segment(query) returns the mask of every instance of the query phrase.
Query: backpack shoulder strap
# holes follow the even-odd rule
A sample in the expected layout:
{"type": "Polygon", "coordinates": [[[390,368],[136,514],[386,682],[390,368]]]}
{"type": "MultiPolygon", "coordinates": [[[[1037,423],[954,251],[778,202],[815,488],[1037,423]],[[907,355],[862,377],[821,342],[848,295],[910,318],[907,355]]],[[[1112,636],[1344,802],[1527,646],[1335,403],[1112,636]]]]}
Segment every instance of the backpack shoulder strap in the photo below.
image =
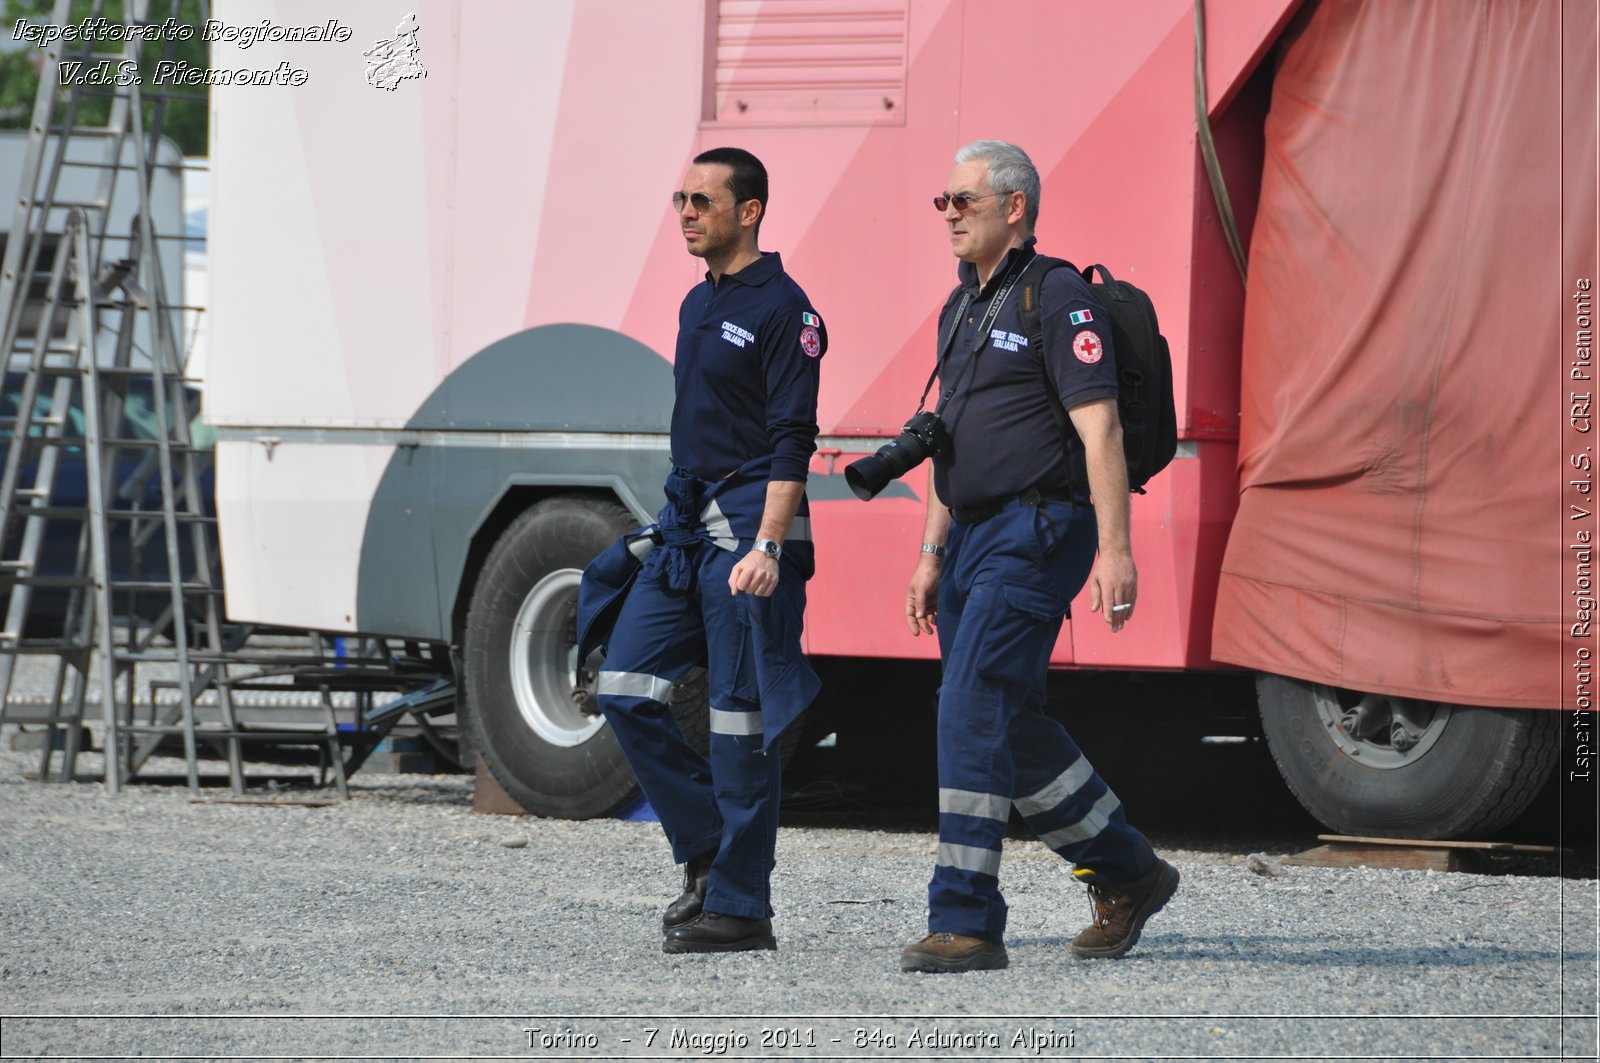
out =
{"type": "Polygon", "coordinates": [[[1073,269],[1077,273],[1077,269],[1070,261],[1037,254],[1018,279],[1019,291],[1022,301],[1021,315],[1030,337],[1030,343],[1042,325],[1042,309],[1040,303],[1040,294],[1045,277],[1050,272],[1059,268],[1073,269]]]}
{"type": "Polygon", "coordinates": [[[1020,314],[1031,349],[1038,355],[1042,381],[1047,397],[1047,403],[1057,424],[1064,462],[1074,490],[1084,490],[1087,486],[1079,483],[1073,456],[1078,446],[1077,434],[1060,402],[1050,378],[1042,322],[1041,294],[1045,276],[1056,268],[1077,269],[1070,261],[1041,255],[1035,257],[1019,279],[1019,288],[1022,299],[1020,314]]]}

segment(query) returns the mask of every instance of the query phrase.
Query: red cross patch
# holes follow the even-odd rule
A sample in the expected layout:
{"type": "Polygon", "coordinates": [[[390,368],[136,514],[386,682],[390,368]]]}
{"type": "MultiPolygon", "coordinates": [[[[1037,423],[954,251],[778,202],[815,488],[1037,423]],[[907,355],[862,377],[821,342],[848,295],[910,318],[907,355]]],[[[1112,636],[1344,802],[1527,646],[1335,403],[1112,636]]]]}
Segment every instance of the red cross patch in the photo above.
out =
{"type": "Polygon", "coordinates": [[[1094,331],[1086,329],[1078,332],[1075,336],[1072,345],[1075,356],[1082,362],[1086,364],[1095,364],[1100,360],[1104,352],[1103,344],[1100,338],[1094,331]]]}
{"type": "Polygon", "coordinates": [[[815,358],[819,356],[821,348],[820,339],[817,329],[813,326],[807,325],[800,332],[800,343],[805,354],[809,357],[815,358]]]}

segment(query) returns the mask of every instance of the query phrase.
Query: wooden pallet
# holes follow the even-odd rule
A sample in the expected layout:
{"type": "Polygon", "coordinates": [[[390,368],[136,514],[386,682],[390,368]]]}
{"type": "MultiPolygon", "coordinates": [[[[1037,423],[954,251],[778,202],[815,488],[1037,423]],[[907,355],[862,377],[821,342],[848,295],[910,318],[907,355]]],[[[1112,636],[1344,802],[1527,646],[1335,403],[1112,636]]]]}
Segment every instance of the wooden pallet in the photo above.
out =
{"type": "Polygon", "coordinates": [[[1317,835],[1324,844],[1283,859],[1283,864],[1328,867],[1359,867],[1446,871],[1476,871],[1484,868],[1486,856],[1494,854],[1556,855],[1562,851],[1555,847],[1498,842],[1442,841],[1335,835],[1317,835]]]}

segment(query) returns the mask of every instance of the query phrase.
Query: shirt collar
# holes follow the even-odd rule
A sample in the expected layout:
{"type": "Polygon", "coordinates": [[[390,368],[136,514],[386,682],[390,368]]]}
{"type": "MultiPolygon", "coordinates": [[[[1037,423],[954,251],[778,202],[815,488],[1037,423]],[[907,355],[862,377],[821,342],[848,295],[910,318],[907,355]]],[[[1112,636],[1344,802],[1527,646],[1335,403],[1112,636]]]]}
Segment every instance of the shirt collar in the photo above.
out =
{"type": "MultiPolygon", "coordinates": [[[[765,252],[755,261],[735,273],[725,274],[722,279],[737,281],[747,286],[761,286],[782,271],[781,256],[775,252],[765,252]]],[[[708,283],[712,282],[712,274],[708,270],[704,277],[708,283]]]]}
{"type": "MultiPolygon", "coordinates": [[[[1037,237],[1029,236],[1020,247],[1012,248],[991,276],[988,282],[976,296],[980,299],[990,296],[1000,281],[1012,266],[1020,259],[1025,261],[1035,255],[1034,247],[1037,241],[1037,237]]],[[[971,263],[962,260],[958,265],[958,282],[965,288],[976,288],[978,280],[977,267],[971,263]]]]}

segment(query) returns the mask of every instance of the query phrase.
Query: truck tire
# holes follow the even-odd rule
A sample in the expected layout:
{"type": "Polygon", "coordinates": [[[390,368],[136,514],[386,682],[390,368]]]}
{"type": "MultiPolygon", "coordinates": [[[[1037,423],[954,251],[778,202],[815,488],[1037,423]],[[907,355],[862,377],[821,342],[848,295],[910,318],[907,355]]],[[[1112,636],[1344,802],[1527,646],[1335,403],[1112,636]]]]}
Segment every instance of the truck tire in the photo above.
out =
{"type": "MultiPolygon", "coordinates": [[[[493,776],[513,799],[535,815],[579,820],[613,814],[638,797],[637,784],[618,742],[595,705],[593,684],[599,660],[586,661],[583,682],[574,686],[576,598],[583,567],[637,522],[617,502],[585,496],[563,496],[541,500],[519,515],[494,543],[477,577],[467,615],[464,638],[464,721],[468,747],[480,753],[493,776]]],[[[673,689],[672,709],[689,742],[705,750],[709,731],[708,688],[703,669],[695,669],[673,689]]]]}
{"type": "Polygon", "coordinates": [[[1311,814],[1334,831],[1352,835],[1437,839],[1488,835],[1510,822],[1532,802],[1556,764],[1560,731],[1558,713],[1445,704],[1357,692],[1264,673],[1257,678],[1258,703],[1269,748],[1290,790],[1311,814]]]}

